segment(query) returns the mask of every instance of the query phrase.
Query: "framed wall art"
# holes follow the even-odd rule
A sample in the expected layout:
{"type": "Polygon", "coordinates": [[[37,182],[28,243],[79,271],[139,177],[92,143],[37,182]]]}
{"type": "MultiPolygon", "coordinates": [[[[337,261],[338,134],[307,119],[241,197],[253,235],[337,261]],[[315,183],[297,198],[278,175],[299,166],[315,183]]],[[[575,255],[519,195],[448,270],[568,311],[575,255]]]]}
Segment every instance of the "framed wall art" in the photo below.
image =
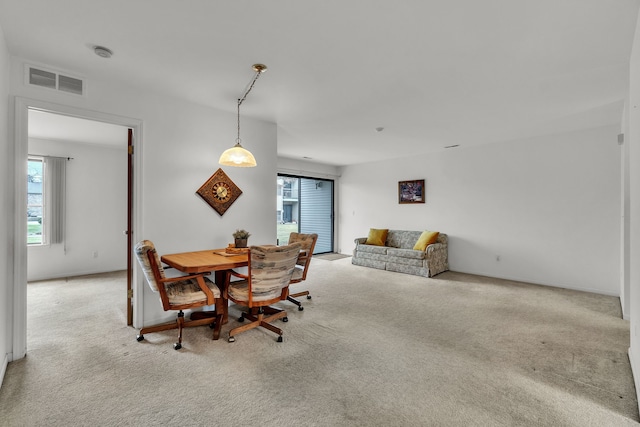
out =
{"type": "Polygon", "coordinates": [[[226,211],[236,200],[242,193],[240,189],[225,173],[220,167],[197,191],[196,193],[206,201],[221,217],[226,211]]]}
{"type": "Polygon", "coordinates": [[[399,181],[398,186],[398,190],[399,204],[425,203],[425,179],[417,180],[399,181]]]}

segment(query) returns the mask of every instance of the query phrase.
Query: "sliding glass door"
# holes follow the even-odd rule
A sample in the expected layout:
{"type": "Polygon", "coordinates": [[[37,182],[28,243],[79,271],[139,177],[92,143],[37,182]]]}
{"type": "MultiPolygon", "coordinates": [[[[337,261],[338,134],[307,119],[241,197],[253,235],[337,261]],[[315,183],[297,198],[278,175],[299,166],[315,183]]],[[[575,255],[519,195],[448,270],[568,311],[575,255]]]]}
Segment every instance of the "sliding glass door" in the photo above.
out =
{"type": "Polygon", "coordinates": [[[282,245],[287,244],[290,232],[309,233],[318,233],[318,238],[314,254],[333,252],[333,220],[334,180],[311,178],[279,174],[277,180],[277,216],[278,244],[282,245]]]}

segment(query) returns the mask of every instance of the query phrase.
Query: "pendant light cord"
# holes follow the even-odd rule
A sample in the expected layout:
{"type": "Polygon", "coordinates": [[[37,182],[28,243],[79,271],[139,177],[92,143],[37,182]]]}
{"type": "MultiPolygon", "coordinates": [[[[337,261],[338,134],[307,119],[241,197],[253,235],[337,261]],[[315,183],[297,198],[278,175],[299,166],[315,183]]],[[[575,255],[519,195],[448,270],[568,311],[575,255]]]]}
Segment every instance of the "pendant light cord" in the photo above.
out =
{"type": "Polygon", "coordinates": [[[254,65],[254,70],[256,70],[256,74],[242,97],[242,98],[238,99],[237,108],[237,128],[238,136],[236,142],[238,145],[241,141],[240,136],[240,106],[245,100],[247,96],[252,89],[260,75],[266,70],[266,66],[262,65],[254,65]]]}

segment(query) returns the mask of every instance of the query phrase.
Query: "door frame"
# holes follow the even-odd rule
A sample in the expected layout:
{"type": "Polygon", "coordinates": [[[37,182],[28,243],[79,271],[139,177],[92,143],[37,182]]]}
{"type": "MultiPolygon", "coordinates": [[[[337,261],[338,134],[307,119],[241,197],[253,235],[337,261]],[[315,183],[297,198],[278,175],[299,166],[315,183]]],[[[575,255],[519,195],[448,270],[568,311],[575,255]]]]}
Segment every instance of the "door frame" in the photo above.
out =
{"type": "MultiPolygon", "coordinates": [[[[337,205],[337,177],[328,176],[320,177],[322,176],[302,175],[300,174],[301,172],[294,173],[289,171],[285,171],[279,170],[277,173],[277,177],[286,177],[300,179],[327,181],[332,182],[332,197],[331,202],[332,206],[331,217],[331,242],[332,252],[335,253],[339,251],[336,249],[337,233],[337,223],[336,219],[337,205]]],[[[298,191],[298,231],[300,231],[301,218],[300,211],[302,207],[302,201],[300,197],[301,186],[299,186],[298,191]]],[[[284,219],[284,206],[283,204],[282,215],[282,219],[284,219]]]]}
{"type": "MultiPolygon", "coordinates": [[[[22,358],[26,355],[27,341],[27,241],[21,237],[26,236],[26,192],[21,190],[27,186],[26,168],[28,153],[28,110],[33,109],[123,126],[133,129],[135,138],[134,175],[133,189],[134,193],[133,204],[133,229],[138,235],[143,235],[142,224],[142,140],[142,120],[68,106],[55,103],[15,96],[14,137],[14,204],[14,256],[13,260],[14,274],[13,301],[12,353],[10,361],[22,358]]],[[[142,325],[143,303],[139,274],[133,274],[134,315],[133,319],[134,327],[142,325]]]]}

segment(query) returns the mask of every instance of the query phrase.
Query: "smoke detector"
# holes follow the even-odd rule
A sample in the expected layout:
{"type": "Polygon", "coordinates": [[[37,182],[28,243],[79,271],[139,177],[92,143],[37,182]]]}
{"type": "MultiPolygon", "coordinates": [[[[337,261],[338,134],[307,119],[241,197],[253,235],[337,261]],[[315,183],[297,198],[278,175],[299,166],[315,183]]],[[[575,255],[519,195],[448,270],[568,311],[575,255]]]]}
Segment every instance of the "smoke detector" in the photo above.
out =
{"type": "Polygon", "coordinates": [[[95,54],[103,58],[107,58],[107,59],[111,57],[113,53],[111,50],[105,47],[99,46],[95,46],[94,49],[95,54]]]}

